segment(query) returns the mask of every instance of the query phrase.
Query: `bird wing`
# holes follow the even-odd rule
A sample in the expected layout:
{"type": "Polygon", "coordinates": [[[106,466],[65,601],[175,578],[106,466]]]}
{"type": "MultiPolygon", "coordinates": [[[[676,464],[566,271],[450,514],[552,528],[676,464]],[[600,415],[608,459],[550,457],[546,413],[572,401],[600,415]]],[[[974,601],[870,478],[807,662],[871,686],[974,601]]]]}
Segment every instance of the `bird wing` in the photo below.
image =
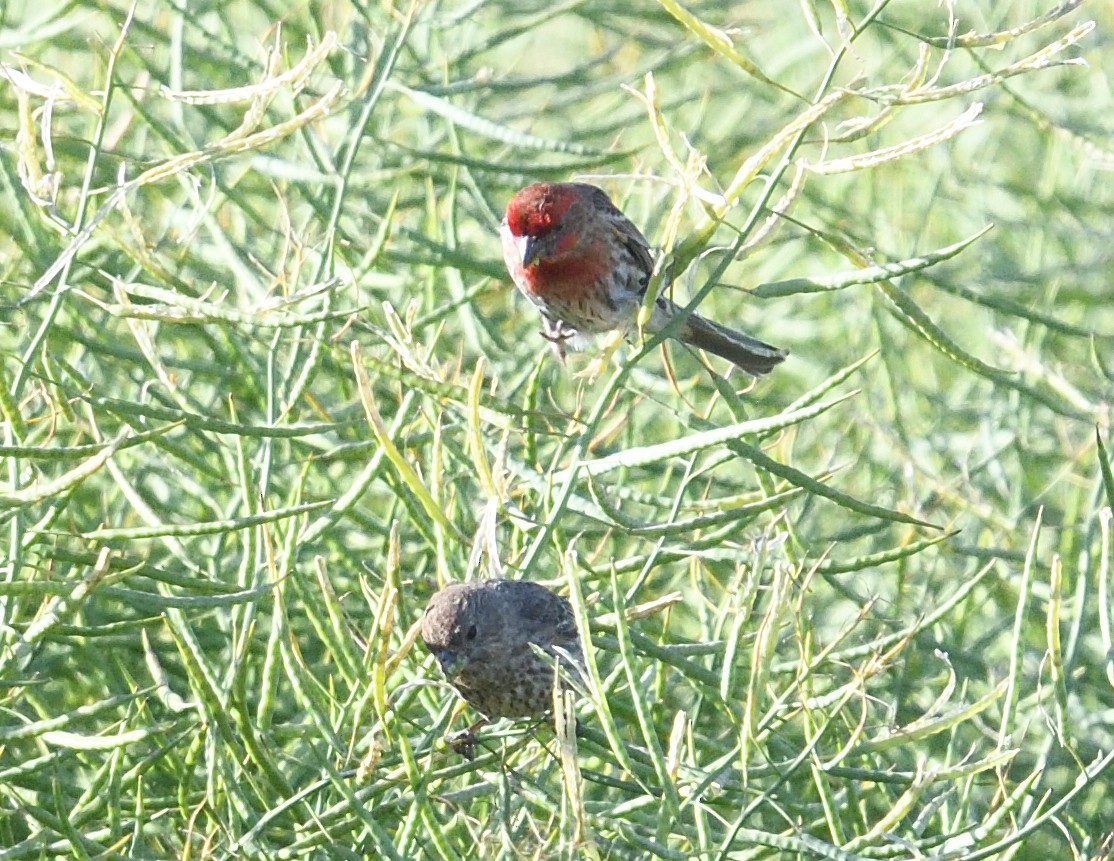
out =
{"type": "Polygon", "coordinates": [[[614,204],[602,189],[588,184],[577,184],[583,189],[597,210],[615,230],[620,242],[632,257],[637,267],[645,275],[641,280],[641,292],[644,292],[653,268],[653,257],[649,243],[638,229],[614,204]]]}
{"type": "Polygon", "coordinates": [[[578,642],[575,618],[568,601],[540,585],[527,581],[516,581],[515,586],[515,599],[518,614],[528,627],[538,632],[541,640],[551,640],[561,645],[578,642]]]}
{"type": "Polygon", "coordinates": [[[649,247],[644,238],[634,225],[624,219],[625,223],[621,225],[620,232],[626,249],[634,259],[636,265],[641,274],[638,293],[640,297],[645,294],[653,268],[653,258],[649,247]]]}

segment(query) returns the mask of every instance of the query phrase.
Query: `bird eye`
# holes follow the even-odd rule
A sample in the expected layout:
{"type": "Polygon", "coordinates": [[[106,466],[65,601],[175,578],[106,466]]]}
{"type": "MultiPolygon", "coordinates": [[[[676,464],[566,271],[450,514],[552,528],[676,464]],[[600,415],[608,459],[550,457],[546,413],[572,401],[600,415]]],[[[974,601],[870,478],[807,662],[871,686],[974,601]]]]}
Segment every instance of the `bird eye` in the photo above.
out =
{"type": "Polygon", "coordinates": [[[471,625],[466,633],[466,639],[470,641],[475,639],[477,635],[477,628],[475,625],[471,625]]]}

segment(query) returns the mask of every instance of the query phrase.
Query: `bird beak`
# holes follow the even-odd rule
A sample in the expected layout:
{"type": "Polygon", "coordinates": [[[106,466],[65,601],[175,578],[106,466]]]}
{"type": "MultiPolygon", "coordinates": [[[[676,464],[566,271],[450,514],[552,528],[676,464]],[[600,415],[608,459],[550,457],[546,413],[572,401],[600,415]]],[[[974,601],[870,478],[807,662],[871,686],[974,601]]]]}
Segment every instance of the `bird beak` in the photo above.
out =
{"type": "Polygon", "coordinates": [[[524,268],[535,264],[542,257],[545,250],[545,243],[539,238],[524,236],[516,239],[521,261],[524,268]]]}
{"type": "Polygon", "coordinates": [[[463,656],[458,653],[447,650],[441,650],[436,653],[436,657],[443,673],[447,677],[451,678],[458,674],[462,671],[466,662],[463,656]]]}

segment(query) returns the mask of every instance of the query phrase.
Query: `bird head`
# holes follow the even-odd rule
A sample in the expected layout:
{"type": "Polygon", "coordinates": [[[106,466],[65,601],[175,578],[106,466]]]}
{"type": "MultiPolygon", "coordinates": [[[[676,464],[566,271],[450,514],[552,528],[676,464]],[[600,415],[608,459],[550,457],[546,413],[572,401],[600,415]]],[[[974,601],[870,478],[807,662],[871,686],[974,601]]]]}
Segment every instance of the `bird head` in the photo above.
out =
{"type": "Polygon", "coordinates": [[[575,252],[580,242],[584,221],[584,186],[568,183],[554,183],[540,182],[527,186],[516,193],[508,204],[503,227],[509,234],[522,267],[526,268],[546,261],[559,259],[575,252]]]}
{"type": "Polygon", "coordinates": [[[477,592],[463,583],[443,589],[428,605],[421,624],[421,636],[424,643],[434,655],[446,676],[451,678],[463,672],[477,652],[482,652],[481,627],[484,623],[484,616],[479,607],[480,600],[477,592]]]}

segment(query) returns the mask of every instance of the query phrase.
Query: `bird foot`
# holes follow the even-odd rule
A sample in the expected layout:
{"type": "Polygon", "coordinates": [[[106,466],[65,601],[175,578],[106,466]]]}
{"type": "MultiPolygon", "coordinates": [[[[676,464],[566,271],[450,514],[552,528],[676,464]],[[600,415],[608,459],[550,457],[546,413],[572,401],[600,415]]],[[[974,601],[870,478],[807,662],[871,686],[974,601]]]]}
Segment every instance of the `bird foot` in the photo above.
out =
{"type": "Polygon", "coordinates": [[[566,343],[576,337],[577,332],[560,321],[554,322],[545,319],[541,336],[548,341],[562,363],[566,360],[567,352],[566,343]]]}
{"type": "Polygon", "coordinates": [[[445,741],[454,752],[470,761],[475,758],[475,749],[478,742],[477,732],[489,722],[486,718],[482,718],[466,728],[450,734],[445,737],[445,741]]]}

